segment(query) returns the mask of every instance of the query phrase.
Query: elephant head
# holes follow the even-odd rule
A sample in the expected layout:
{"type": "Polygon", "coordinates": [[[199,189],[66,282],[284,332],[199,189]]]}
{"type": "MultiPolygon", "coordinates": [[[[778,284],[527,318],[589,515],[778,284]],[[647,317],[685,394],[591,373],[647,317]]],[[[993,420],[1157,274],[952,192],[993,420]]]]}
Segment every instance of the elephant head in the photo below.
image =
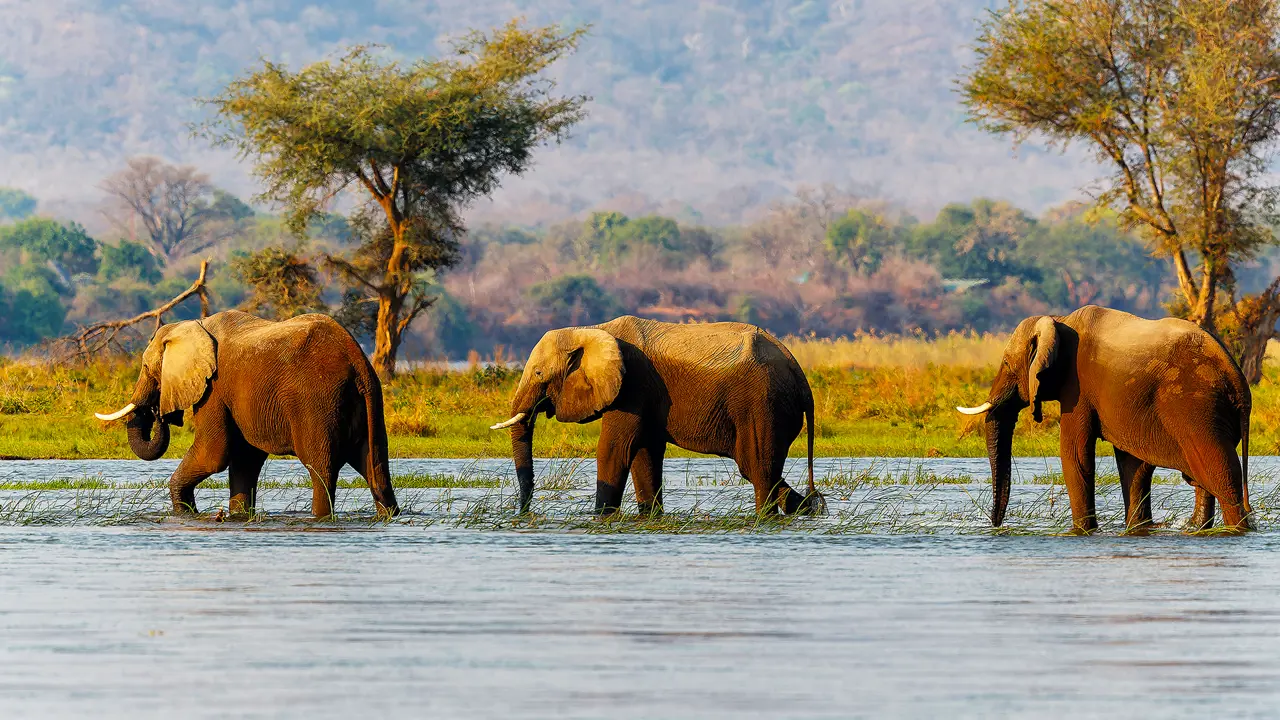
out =
{"type": "Polygon", "coordinates": [[[495,425],[491,429],[511,428],[513,457],[520,489],[520,509],[527,512],[533,488],[532,445],[534,422],[538,411],[566,423],[581,423],[593,420],[615,401],[620,391],[625,370],[621,350],[615,337],[602,330],[591,328],[569,328],[549,331],[535,346],[525,366],[512,403],[512,418],[495,425]]]}
{"type": "Polygon", "coordinates": [[[1003,523],[1010,495],[1012,439],[1019,412],[1030,404],[1033,408],[1033,419],[1041,421],[1041,401],[1047,399],[1044,388],[1054,372],[1059,343],[1057,323],[1051,316],[1027,318],[1015,330],[1005,349],[1000,367],[986,402],[974,408],[958,407],[957,411],[970,415],[985,414],[986,438],[993,483],[993,500],[991,519],[993,526],[998,527],[1003,523]]]}
{"type": "Polygon", "coordinates": [[[95,414],[100,420],[111,421],[129,416],[126,426],[131,449],[140,459],[153,460],[163,456],[169,445],[169,424],[181,425],[183,412],[198,403],[206,393],[209,381],[216,369],[216,352],[213,338],[198,321],[185,321],[162,326],[157,330],[143,354],[143,365],[130,402],[113,414],[95,414]]]}

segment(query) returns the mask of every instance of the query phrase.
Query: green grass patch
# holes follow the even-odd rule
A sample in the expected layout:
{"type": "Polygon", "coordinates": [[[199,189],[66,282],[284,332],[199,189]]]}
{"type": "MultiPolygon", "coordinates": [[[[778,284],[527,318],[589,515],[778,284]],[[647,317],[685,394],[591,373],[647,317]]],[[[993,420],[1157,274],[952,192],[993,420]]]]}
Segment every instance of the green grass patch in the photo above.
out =
{"type": "MultiPolygon", "coordinates": [[[[984,457],[986,450],[978,420],[955,413],[955,405],[973,405],[985,398],[996,367],[914,365],[810,368],[807,372],[816,399],[816,455],[826,457],[984,457]]],[[[83,368],[51,367],[0,359],[0,457],[78,459],[132,458],[122,424],[97,422],[92,413],[118,409],[129,397],[139,369],[132,363],[103,361],[83,368]]],[[[489,425],[508,416],[518,373],[501,370],[450,372],[426,369],[401,374],[383,385],[391,457],[508,458],[511,453],[509,433],[488,430],[489,425]]],[[[1269,364],[1263,382],[1254,388],[1251,451],[1258,455],[1280,453],[1280,368],[1269,364]]],[[[601,424],[564,424],[543,419],[538,425],[533,449],[538,457],[594,457],[601,424]]],[[[1043,423],[1033,423],[1025,412],[1014,438],[1015,456],[1058,455],[1058,405],[1045,403],[1043,423]]],[[[189,426],[173,429],[168,458],[182,457],[194,437],[189,426]]],[[[806,454],[803,432],[789,450],[794,458],[806,454]]],[[[672,446],[667,454],[676,458],[695,455],[672,446]]],[[[1098,448],[1099,456],[1112,452],[1104,442],[1098,448]]]]}

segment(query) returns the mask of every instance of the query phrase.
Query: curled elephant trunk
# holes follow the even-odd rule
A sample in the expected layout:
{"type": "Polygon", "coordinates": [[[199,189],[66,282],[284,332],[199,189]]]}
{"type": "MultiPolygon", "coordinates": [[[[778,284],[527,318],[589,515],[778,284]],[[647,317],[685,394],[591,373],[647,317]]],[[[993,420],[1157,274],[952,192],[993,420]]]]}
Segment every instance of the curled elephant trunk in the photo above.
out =
{"type": "Polygon", "coordinates": [[[987,413],[985,428],[987,447],[992,477],[992,497],[991,520],[993,527],[1000,527],[1004,521],[1011,489],[1012,438],[1017,419],[1017,412],[1004,409],[998,409],[987,413]]]}
{"type": "Polygon", "coordinates": [[[162,457],[168,449],[170,438],[169,426],[149,407],[141,407],[136,409],[126,424],[128,438],[131,450],[142,460],[151,461],[162,457]]]}

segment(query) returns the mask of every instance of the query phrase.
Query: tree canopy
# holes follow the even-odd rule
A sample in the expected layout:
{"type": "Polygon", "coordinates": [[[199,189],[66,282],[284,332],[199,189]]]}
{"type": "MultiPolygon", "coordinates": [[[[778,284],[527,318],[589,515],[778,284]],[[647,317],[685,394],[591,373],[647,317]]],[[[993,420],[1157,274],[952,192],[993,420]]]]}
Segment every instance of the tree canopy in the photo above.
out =
{"type": "MultiPolygon", "coordinates": [[[[577,47],[583,31],[564,31],[555,26],[527,29],[514,22],[491,33],[474,32],[455,42],[453,56],[400,63],[375,47],[355,46],[339,58],[310,64],[295,72],[273,61],[232,83],[210,101],[219,117],[205,128],[214,141],[234,147],[255,163],[255,172],[265,187],[261,199],[283,204],[290,227],[298,234],[342,192],[353,187],[381,216],[388,251],[376,253],[384,263],[375,268],[332,255],[328,261],[379,304],[373,363],[380,373],[393,373],[401,333],[431,302],[421,272],[451,263],[447,247],[463,229],[459,211],[468,203],[495,190],[503,175],[526,171],[539,144],[562,139],[583,114],[584,96],[555,96],[553,82],[539,75],[545,68],[577,47]]],[[[376,230],[365,234],[368,242],[383,242],[384,234],[376,230]]]]}
{"type": "MultiPolygon", "coordinates": [[[[1274,0],[1029,0],[991,11],[976,41],[977,61],[960,85],[972,119],[991,132],[1010,135],[1018,142],[1041,137],[1051,144],[1085,143],[1113,173],[1101,181],[1098,203],[1116,208],[1124,224],[1141,229],[1157,254],[1171,258],[1184,314],[1212,331],[1235,309],[1232,264],[1253,257],[1261,246],[1272,242],[1276,189],[1268,180],[1268,163],[1280,133],[1280,10],[1274,0]],[[1226,292],[1227,307],[1218,307],[1220,293],[1226,292]]],[[[1258,317],[1254,327],[1243,327],[1240,352],[1247,376],[1260,377],[1260,360],[1277,318],[1258,317]]],[[[1267,302],[1280,318],[1280,286],[1273,284],[1267,302]]]]}

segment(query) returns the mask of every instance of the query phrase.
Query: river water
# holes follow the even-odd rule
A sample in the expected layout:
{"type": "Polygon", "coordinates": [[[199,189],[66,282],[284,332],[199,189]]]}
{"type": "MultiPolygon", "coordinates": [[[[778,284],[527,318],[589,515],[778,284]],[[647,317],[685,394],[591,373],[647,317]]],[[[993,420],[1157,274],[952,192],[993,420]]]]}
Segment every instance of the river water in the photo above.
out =
{"type": "MultiPolygon", "coordinates": [[[[1241,537],[1191,537],[1169,530],[1147,537],[1121,536],[1116,487],[1099,487],[1103,532],[1087,539],[1049,534],[1070,524],[1061,488],[1037,478],[1057,469],[1053,459],[1021,459],[1010,512],[1014,534],[994,535],[984,525],[990,498],[984,461],[826,459],[818,466],[831,508],[829,517],[751,531],[716,525],[715,517],[746,514],[751,494],[719,460],[672,461],[668,471],[668,516],[689,519],[685,534],[655,531],[641,522],[605,532],[589,515],[591,464],[539,462],[539,474],[563,489],[538,493],[534,509],[550,519],[531,526],[511,521],[509,483],[499,488],[406,489],[399,492],[409,512],[389,526],[369,522],[367,490],[340,490],[344,521],[318,524],[303,520],[308,489],[287,486],[262,493],[269,517],[248,523],[166,518],[163,490],[4,491],[0,548],[0,717],[582,717],[586,718],[861,717],[1274,716],[1280,703],[1280,542],[1273,507],[1275,458],[1254,458],[1251,489],[1262,516],[1261,531],[1241,537]],[[142,514],[119,514],[127,503],[146,505],[142,514]]],[[[122,462],[0,464],[0,482],[95,477],[121,487],[166,475],[173,465],[122,462]]],[[[393,472],[505,478],[510,464],[454,461],[393,461],[393,472]]],[[[1171,481],[1153,489],[1157,518],[1173,525],[1190,505],[1191,489],[1171,481]]],[[[226,489],[207,489],[197,497],[205,510],[225,503],[226,489]]],[[[269,477],[298,478],[297,463],[271,462],[269,477]]]]}

